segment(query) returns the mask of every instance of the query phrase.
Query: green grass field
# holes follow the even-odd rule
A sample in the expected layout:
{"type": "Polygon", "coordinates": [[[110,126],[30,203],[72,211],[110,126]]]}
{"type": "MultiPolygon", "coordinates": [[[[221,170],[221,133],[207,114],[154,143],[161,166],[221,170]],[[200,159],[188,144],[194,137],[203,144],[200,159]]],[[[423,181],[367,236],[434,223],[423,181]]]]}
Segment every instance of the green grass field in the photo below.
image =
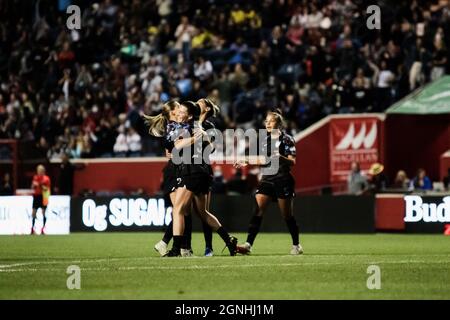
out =
{"type": "MultiPolygon", "coordinates": [[[[300,237],[306,254],[299,256],[289,256],[290,243],[289,234],[259,234],[251,256],[228,257],[225,250],[221,255],[222,244],[219,236],[214,236],[215,257],[173,258],[160,258],[153,248],[154,243],[161,238],[161,233],[76,233],[68,236],[0,236],[0,299],[450,299],[450,238],[442,235],[395,235],[391,234],[357,235],[306,234],[300,237]],[[65,284],[69,276],[66,272],[69,265],[78,265],[81,269],[81,290],[69,290],[65,284]],[[381,290],[369,290],[366,285],[368,277],[367,267],[374,264],[381,268],[381,290]]],[[[200,255],[203,251],[203,234],[193,234],[194,252],[200,255]]],[[[239,240],[245,240],[245,234],[238,234],[239,240]]]]}

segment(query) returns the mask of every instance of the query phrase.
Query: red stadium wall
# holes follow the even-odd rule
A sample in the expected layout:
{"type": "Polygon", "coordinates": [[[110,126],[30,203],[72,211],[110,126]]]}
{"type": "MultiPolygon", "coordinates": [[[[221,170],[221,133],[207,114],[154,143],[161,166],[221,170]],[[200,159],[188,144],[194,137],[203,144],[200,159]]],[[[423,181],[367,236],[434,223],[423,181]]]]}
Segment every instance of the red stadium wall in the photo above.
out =
{"type": "MultiPolygon", "coordinates": [[[[440,177],[441,181],[445,179],[443,178],[448,176],[448,171],[450,168],[450,150],[449,150],[441,156],[440,161],[440,177]]],[[[450,131],[449,134],[450,136],[450,131]]]]}
{"type": "MultiPolygon", "coordinates": [[[[309,128],[300,133],[295,137],[297,152],[297,164],[293,171],[296,179],[296,190],[302,194],[315,194],[320,193],[321,189],[325,187],[331,187],[334,193],[346,193],[346,182],[342,179],[336,183],[332,181],[333,176],[330,166],[330,160],[335,148],[331,141],[332,133],[332,126],[338,123],[345,131],[349,131],[349,125],[353,125],[356,129],[353,136],[349,137],[351,142],[355,141],[357,135],[360,131],[363,123],[369,128],[371,124],[376,123],[377,129],[375,143],[371,150],[376,154],[378,161],[383,163],[385,159],[384,140],[384,115],[380,114],[356,114],[352,115],[333,115],[326,117],[309,128]]],[[[345,150],[340,154],[346,157],[352,158],[356,152],[363,156],[365,155],[366,151],[362,145],[358,150],[345,150]]],[[[363,163],[364,169],[368,169],[371,163],[363,163]]],[[[349,170],[350,164],[346,162],[344,170],[349,170]]]]}
{"type": "Polygon", "coordinates": [[[388,115],[385,124],[385,131],[386,158],[387,170],[390,177],[394,178],[397,171],[401,169],[405,170],[409,177],[413,177],[418,169],[422,167],[426,170],[430,178],[434,181],[440,180],[440,167],[439,160],[442,154],[450,149],[450,115],[388,115]]]}
{"type": "Polygon", "coordinates": [[[329,150],[328,146],[329,136],[329,124],[328,117],[302,132],[295,137],[297,154],[296,165],[292,171],[296,181],[296,190],[306,194],[311,193],[315,193],[323,186],[329,185],[329,179],[330,175],[329,170],[329,150]]]}
{"type": "MultiPolygon", "coordinates": [[[[77,160],[71,161],[75,164],[84,164],[84,168],[75,172],[74,181],[74,194],[78,194],[82,191],[88,189],[95,191],[122,191],[126,193],[142,188],[146,193],[151,195],[156,193],[161,190],[162,175],[162,171],[168,161],[164,158],[158,158],[127,158],[121,159],[117,158],[105,159],[95,159],[77,160]]],[[[230,179],[234,173],[234,167],[230,164],[220,164],[225,179],[230,179]]]]}
{"type": "Polygon", "coordinates": [[[85,163],[85,167],[81,170],[76,171],[74,179],[74,193],[76,194],[85,189],[90,189],[96,191],[102,190],[131,192],[139,188],[143,189],[149,194],[153,194],[159,190],[161,181],[162,173],[165,163],[159,159],[148,159],[143,159],[135,160],[119,161],[119,159],[114,159],[99,161],[76,161],[85,163]]]}

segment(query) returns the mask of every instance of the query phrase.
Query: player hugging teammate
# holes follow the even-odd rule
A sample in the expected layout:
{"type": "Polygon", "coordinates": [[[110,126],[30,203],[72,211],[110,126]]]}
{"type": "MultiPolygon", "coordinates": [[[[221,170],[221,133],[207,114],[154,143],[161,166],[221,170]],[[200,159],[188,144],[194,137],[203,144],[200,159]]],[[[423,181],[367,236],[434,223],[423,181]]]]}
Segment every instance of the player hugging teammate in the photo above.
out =
{"type": "Polygon", "coordinates": [[[214,215],[209,212],[210,192],[212,181],[212,170],[208,159],[204,159],[204,152],[206,148],[212,148],[211,142],[204,127],[212,128],[212,123],[206,120],[215,114],[218,108],[209,99],[201,99],[196,103],[188,101],[180,104],[176,102],[170,102],[165,105],[161,114],[153,117],[144,116],[151,135],[164,138],[165,149],[170,160],[164,172],[164,190],[170,194],[170,199],[173,205],[172,233],[173,237],[173,245],[171,250],[166,251],[167,244],[170,239],[170,231],[154,248],[166,257],[191,256],[192,252],[190,243],[192,225],[190,216],[192,212],[196,213],[201,219],[204,224],[206,246],[205,255],[212,249],[210,229],[216,231],[223,240],[233,257],[236,253],[237,239],[229,234],[214,215]],[[173,160],[176,155],[178,161],[173,160]]]}

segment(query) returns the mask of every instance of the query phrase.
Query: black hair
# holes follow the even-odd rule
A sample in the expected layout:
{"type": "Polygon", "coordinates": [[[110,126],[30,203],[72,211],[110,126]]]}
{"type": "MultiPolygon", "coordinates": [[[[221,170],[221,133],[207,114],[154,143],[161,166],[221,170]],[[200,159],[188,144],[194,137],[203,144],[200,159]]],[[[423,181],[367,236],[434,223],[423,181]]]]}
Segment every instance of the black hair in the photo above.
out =
{"type": "Polygon", "coordinates": [[[186,101],[181,103],[181,105],[185,106],[188,110],[188,114],[191,115],[192,115],[194,120],[198,120],[200,115],[200,108],[198,104],[192,101],[186,101]]]}

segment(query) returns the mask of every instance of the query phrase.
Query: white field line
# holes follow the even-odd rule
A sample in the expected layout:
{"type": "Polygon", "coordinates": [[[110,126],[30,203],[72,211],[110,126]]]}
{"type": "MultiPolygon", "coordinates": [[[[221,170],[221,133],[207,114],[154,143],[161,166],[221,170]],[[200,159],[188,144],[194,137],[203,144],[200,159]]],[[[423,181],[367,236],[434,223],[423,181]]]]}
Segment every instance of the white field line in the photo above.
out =
{"type": "MultiPolygon", "coordinates": [[[[151,260],[155,259],[159,259],[158,257],[151,256],[147,257],[133,257],[111,258],[88,259],[68,260],[37,261],[33,261],[20,263],[8,264],[0,265],[0,273],[3,269],[23,266],[34,265],[38,266],[40,265],[63,264],[65,265],[85,263],[99,263],[103,262],[126,261],[151,260]]],[[[321,258],[327,258],[331,257],[340,258],[348,256],[344,254],[338,255],[331,254],[329,255],[308,255],[308,257],[321,258]]],[[[362,257],[369,256],[373,258],[374,254],[360,254],[358,255],[352,255],[352,257],[362,257]]],[[[189,260],[194,259],[207,259],[206,257],[200,256],[192,256],[194,257],[184,258],[189,260]]],[[[291,255],[283,255],[281,256],[277,256],[277,258],[295,258],[291,255]]],[[[321,264],[322,262],[308,262],[304,262],[301,264],[321,264]]],[[[272,258],[276,256],[253,256],[260,258],[272,258]]],[[[444,255],[438,254],[433,255],[427,255],[427,257],[439,257],[444,255]]],[[[324,262],[322,264],[340,264],[340,262],[324,262]]],[[[175,259],[162,259],[160,263],[165,263],[165,261],[172,261],[175,259]]],[[[418,254],[408,254],[409,257],[418,256],[423,256],[418,254]]],[[[278,265],[284,265],[275,263],[273,264],[267,264],[267,266],[278,265]]],[[[219,256],[219,258],[225,258],[228,256],[219,256]]],[[[257,265],[265,265],[263,264],[254,264],[257,265]]],[[[396,263],[391,261],[389,263],[396,263]]],[[[243,257],[242,255],[237,257],[243,257]]],[[[214,265],[210,266],[214,268],[214,265]]],[[[344,264],[349,262],[345,262],[344,264]]]]}
{"type": "MultiPolygon", "coordinates": [[[[279,266],[284,267],[298,267],[305,266],[328,265],[348,265],[348,262],[300,262],[296,263],[266,263],[262,264],[224,265],[197,265],[175,266],[142,266],[120,267],[107,267],[81,268],[82,271],[131,271],[136,270],[140,271],[149,270],[196,270],[213,269],[236,268],[254,268],[279,266]]],[[[450,264],[450,260],[444,261],[436,261],[412,260],[403,260],[399,261],[375,261],[352,263],[355,264],[360,264],[364,265],[369,264],[450,264]]],[[[0,269],[0,273],[23,272],[54,271],[61,271],[61,268],[23,268],[21,269],[0,269]]],[[[75,263],[74,261],[69,263],[75,263]]]]}

